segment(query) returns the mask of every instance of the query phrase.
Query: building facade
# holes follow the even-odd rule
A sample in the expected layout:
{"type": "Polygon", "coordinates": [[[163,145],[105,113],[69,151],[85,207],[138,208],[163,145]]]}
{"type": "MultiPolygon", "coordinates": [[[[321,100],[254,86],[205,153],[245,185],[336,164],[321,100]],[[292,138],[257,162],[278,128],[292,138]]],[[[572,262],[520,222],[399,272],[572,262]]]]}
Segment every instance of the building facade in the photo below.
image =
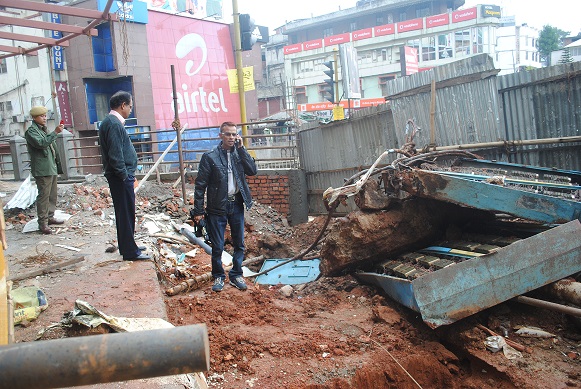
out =
{"type": "Polygon", "coordinates": [[[513,33],[500,31],[501,8],[494,5],[484,5],[463,9],[464,1],[375,0],[371,1],[359,1],[355,7],[308,19],[290,22],[281,28],[283,34],[288,36],[288,44],[281,48],[277,45],[266,45],[266,58],[279,57],[269,54],[269,50],[282,51],[285,77],[287,81],[285,94],[287,110],[297,109],[304,112],[316,112],[325,117],[335,105],[327,100],[328,94],[325,71],[329,61],[337,62],[335,102],[345,108],[360,108],[383,103],[387,97],[386,83],[393,79],[477,54],[486,53],[491,55],[501,69],[517,68],[523,65],[538,67],[533,51],[535,39],[528,29],[512,27],[513,33]],[[345,74],[358,74],[358,88],[359,98],[348,98],[350,93],[345,74]],[[356,54],[356,60],[347,66],[349,71],[345,72],[346,61],[341,52],[341,45],[350,46],[356,54]],[[508,48],[496,55],[499,45],[516,45],[509,54],[508,48]],[[512,56],[519,57],[519,62],[512,61],[512,56]],[[509,64],[505,64],[507,55],[511,57],[509,64]]]}

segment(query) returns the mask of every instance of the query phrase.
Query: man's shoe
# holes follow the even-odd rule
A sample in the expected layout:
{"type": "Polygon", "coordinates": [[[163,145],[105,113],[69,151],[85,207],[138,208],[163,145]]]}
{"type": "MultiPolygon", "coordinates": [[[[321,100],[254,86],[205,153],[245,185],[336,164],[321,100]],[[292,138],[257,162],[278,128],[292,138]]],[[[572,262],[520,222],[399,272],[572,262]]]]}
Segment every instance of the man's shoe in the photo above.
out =
{"type": "Polygon", "coordinates": [[[212,291],[216,292],[220,292],[223,290],[224,284],[224,279],[220,278],[215,278],[214,281],[212,288],[212,291]]]}
{"type": "Polygon", "coordinates": [[[139,245],[137,246],[138,250],[143,251],[147,250],[147,247],[143,245],[139,245]]]}
{"type": "Polygon", "coordinates": [[[123,257],[123,260],[127,261],[146,260],[150,260],[151,258],[149,255],[141,253],[140,255],[132,257],[123,257]]]}
{"type": "Polygon", "coordinates": [[[48,219],[48,224],[51,225],[59,225],[64,224],[64,220],[60,220],[53,217],[48,219]]]}
{"type": "Polygon", "coordinates": [[[49,225],[42,224],[38,226],[41,233],[48,235],[48,234],[52,234],[52,230],[47,226],[49,225]]]}
{"type": "Polygon", "coordinates": [[[247,285],[244,280],[243,277],[239,276],[232,279],[230,279],[230,284],[240,290],[243,291],[247,289],[247,285]]]}

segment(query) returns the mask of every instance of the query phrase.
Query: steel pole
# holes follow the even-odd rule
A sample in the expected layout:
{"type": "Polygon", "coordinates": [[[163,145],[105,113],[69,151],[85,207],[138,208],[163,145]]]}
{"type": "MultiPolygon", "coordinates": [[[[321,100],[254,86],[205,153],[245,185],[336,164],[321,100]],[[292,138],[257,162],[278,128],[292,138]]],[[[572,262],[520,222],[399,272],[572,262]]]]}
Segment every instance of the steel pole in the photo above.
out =
{"type": "Polygon", "coordinates": [[[172,328],[80,337],[25,343],[0,347],[0,387],[14,389],[57,388],[105,383],[205,371],[209,369],[209,342],[205,323],[172,328]]]}
{"type": "Polygon", "coordinates": [[[235,60],[237,72],[238,90],[241,119],[242,127],[241,125],[244,146],[249,148],[249,142],[247,138],[248,132],[247,127],[245,123],[247,122],[246,109],[245,93],[242,56],[242,51],[240,31],[240,25],[239,18],[240,14],[238,10],[238,4],[237,0],[232,0],[233,16],[233,25],[235,60]]]}

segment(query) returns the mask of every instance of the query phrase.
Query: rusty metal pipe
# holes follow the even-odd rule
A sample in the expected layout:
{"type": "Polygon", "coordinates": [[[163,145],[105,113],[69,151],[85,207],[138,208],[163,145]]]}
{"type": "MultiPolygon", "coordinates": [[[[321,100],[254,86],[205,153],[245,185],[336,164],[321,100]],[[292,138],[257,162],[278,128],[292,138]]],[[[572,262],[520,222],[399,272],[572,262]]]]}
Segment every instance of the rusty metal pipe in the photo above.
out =
{"type": "Polygon", "coordinates": [[[546,301],[528,297],[524,296],[519,296],[515,299],[521,303],[541,308],[543,308],[567,314],[578,317],[581,317],[581,309],[567,306],[546,301]]]}
{"type": "Polygon", "coordinates": [[[197,324],[188,326],[132,332],[80,337],[25,343],[0,347],[0,387],[16,389],[57,388],[113,382],[205,371],[209,369],[209,343],[206,324],[197,324]]]}

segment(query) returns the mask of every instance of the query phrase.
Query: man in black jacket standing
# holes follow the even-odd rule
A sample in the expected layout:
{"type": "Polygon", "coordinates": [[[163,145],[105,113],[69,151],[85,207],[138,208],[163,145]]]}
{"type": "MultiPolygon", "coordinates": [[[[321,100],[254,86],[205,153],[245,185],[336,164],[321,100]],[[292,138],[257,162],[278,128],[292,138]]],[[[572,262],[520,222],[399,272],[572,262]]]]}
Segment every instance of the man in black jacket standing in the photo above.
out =
{"type": "Polygon", "coordinates": [[[213,291],[219,292],[224,288],[225,273],[221,259],[224,246],[226,225],[229,223],[234,250],[233,257],[233,265],[228,275],[230,284],[241,290],[246,290],[247,286],[242,276],[242,263],[245,249],[244,242],[244,205],[249,210],[252,205],[252,200],[246,177],[256,175],[257,171],[256,165],[254,160],[243,146],[241,137],[237,132],[236,124],[229,122],[224,122],[220,127],[220,144],[212,150],[203,154],[199,164],[198,172],[195,182],[194,207],[194,219],[197,224],[205,217],[207,230],[212,246],[212,277],[214,278],[213,291]],[[208,203],[204,209],[204,194],[208,203]]]}
{"type": "Polygon", "coordinates": [[[110,98],[110,106],[111,110],[107,117],[103,120],[99,128],[99,139],[101,150],[104,174],[108,182],[114,206],[119,251],[124,260],[148,260],[149,256],[140,252],[145,247],[138,247],[134,240],[135,222],[135,196],[134,187],[137,162],[137,154],[134,147],[124,126],[125,121],[129,116],[133,107],[133,100],[130,93],[123,91],[118,91],[110,98]]]}

